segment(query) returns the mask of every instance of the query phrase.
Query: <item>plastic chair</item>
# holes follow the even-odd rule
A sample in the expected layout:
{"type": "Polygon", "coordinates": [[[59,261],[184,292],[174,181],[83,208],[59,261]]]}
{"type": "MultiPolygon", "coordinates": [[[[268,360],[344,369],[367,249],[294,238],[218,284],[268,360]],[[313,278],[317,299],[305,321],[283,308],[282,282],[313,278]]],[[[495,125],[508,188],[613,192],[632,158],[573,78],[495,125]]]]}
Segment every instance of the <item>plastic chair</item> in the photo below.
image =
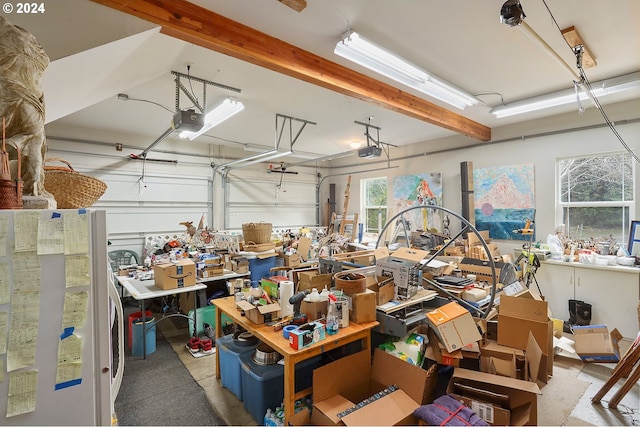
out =
{"type": "MultiPolygon", "coordinates": [[[[139,257],[137,253],[131,250],[114,250],[108,252],[108,256],[110,265],[115,279],[118,273],[119,266],[124,265],[139,264],[139,257]]],[[[121,298],[125,302],[124,289],[122,286],[118,286],[120,287],[121,298]]]]}
{"type": "Polygon", "coordinates": [[[135,264],[139,265],[139,257],[137,253],[131,250],[115,250],[113,251],[109,251],[108,255],[110,262],[111,267],[114,274],[117,274],[119,266],[124,265],[128,265],[135,264]]]}

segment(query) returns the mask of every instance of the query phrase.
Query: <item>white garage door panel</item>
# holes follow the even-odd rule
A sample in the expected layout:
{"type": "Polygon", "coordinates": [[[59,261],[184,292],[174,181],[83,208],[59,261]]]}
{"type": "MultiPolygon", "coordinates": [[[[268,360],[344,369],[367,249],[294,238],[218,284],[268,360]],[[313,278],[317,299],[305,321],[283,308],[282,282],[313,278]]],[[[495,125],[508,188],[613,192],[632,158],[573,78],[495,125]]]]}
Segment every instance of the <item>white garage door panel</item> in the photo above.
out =
{"type": "Polygon", "coordinates": [[[243,223],[264,221],[271,222],[274,226],[309,226],[315,224],[315,208],[316,198],[314,182],[306,182],[294,181],[291,177],[296,175],[284,175],[281,187],[277,188],[279,183],[280,175],[269,175],[269,180],[245,179],[237,178],[227,182],[229,199],[227,204],[228,214],[228,229],[240,228],[243,223]]]}
{"type": "Polygon", "coordinates": [[[302,209],[300,208],[290,208],[284,207],[269,209],[264,209],[260,210],[253,208],[235,208],[230,212],[229,219],[230,223],[229,228],[234,229],[241,229],[243,223],[258,222],[262,221],[272,223],[273,227],[311,226],[315,224],[315,209],[312,205],[311,207],[302,209]]]}
{"type": "Polygon", "coordinates": [[[133,201],[166,202],[195,202],[199,203],[206,202],[209,197],[209,186],[207,180],[190,178],[152,177],[148,177],[143,180],[139,180],[139,177],[121,175],[117,176],[111,175],[103,179],[108,186],[107,190],[100,201],[122,201],[124,196],[133,201]]]}
{"type": "Polygon", "coordinates": [[[107,218],[108,233],[135,233],[148,234],[154,232],[182,231],[187,229],[179,223],[181,222],[190,221],[197,227],[201,217],[207,210],[206,204],[201,206],[177,207],[164,207],[152,210],[148,208],[140,207],[110,209],[107,218]]]}

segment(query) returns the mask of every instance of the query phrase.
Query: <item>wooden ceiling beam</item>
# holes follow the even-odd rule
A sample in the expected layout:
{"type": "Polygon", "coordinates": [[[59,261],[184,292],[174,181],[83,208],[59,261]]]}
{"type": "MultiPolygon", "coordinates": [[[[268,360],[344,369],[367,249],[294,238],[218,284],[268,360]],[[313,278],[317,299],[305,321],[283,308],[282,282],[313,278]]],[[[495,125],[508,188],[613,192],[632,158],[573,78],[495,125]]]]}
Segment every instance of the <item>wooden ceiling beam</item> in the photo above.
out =
{"type": "Polygon", "coordinates": [[[468,118],[379,81],[263,33],[187,1],[161,0],[91,0],[97,3],[116,9],[162,26],[162,33],[310,83],[356,98],[482,141],[489,141],[491,137],[491,129],[468,118]]]}
{"type": "Polygon", "coordinates": [[[307,4],[306,0],[277,0],[281,3],[289,7],[298,12],[300,12],[306,8],[307,4]]]}
{"type": "Polygon", "coordinates": [[[597,64],[595,58],[591,55],[590,51],[586,45],[583,41],[575,26],[572,26],[565,29],[561,30],[561,33],[568,44],[573,48],[579,45],[583,45],[582,64],[583,68],[588,68],[595,67],[597,64]]]}

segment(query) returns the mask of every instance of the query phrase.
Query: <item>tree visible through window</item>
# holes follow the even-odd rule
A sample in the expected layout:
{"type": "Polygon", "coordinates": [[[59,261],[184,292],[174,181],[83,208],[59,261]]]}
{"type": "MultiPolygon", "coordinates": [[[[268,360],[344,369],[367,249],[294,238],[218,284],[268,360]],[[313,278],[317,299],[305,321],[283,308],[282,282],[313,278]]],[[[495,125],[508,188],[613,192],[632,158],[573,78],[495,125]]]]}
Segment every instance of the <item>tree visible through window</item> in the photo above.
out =
{"type": "Polygon", "coordinates": [[[559,197],[558,212],[565,226],[566,234],[574,240],[603,239],[613,239],[619,244],[626,245],[631,217],[634,213],[634,181],[635,163],[627,152],[593,156],[558,159],[559,197]]]}
{"type": "Polygon", "coordinates": [[[361,207],[363,214],[364,233],[373,234],[378,234],[385,225],[387,217],[387,180],[385,176],[379,178],[365,179],[361,180],[361,192],[362,196],[361,207]]]}

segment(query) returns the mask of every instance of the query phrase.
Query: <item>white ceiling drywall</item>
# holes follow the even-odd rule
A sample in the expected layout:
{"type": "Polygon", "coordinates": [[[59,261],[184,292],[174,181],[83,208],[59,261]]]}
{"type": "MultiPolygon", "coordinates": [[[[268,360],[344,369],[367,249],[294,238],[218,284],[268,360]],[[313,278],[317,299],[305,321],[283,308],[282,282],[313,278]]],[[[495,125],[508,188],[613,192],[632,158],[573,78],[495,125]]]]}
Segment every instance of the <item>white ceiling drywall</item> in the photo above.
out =
{"type": "MultiPolygon", "coordinates": [[[[428,150],[428,141],[456,134],[455,132],[385,109],[171,37],[160,33],[156,25],[88,0],[58,0],[46,2],[45,14],[4,14],[7,19],[33,33],[52,60],[44,79],[48,123],[147,136],[150,144],[169,127],[173,114],[153,102],[175,111],[175,85],[172,70],[187,74],[187,63],[191,75],[241,89],[240,94],[210,86],[207,90],[207,106],[226,96],[234,96],[245,104],[244,111],[190,143],[269,149],[276,144],[276,113],[317,123],[305,127],[294,146],[294,152],[324,156],[349,151],[351,141],[364,142],[364,128],[353,121],[368,122],[381,128],[379,140],[400,146],[422,142],[428,150]],[[154,103],[117,100],[118,92],[154,103]]],[[[585,70],[591,83],[640,70],[640,3],[636,0],[520,0],[526,14],[525,23],[564,61],[563,65],[523,28],[501,25],[499,17],[503,0],[307,0],[307,7],[299,13],[274,0],[192,0],[196,4],[276,38],[391,85],[397,84],[336,56],[332,49],[348,27],[463,89],[477,95],[485,103],[457,113],[492,128],[578,109],[576,104],[536,113],[497,120],[489,112],[489,107],[572,87],[576,59],[557,28],[576,27],[598,65],[585,70]]],[[[640,90],[601,98],[601,103],[640,98],[640,90]]],[[[201,100],[202,85],[193,82],[190,89],[201,100]]],[[[181,95],[180,108],[190,107],[190,101],[181,95]]],[[[285,133],[282,144],[287,148],[290,137],[285,133]]],[[[425,98],[448,109],[453,107],[425,98]]],[[[418,95],[410,89],[399,87],[403,91],[418,95]]],[[[300,125],[293,121],[294,135],[300,125]]]]}

